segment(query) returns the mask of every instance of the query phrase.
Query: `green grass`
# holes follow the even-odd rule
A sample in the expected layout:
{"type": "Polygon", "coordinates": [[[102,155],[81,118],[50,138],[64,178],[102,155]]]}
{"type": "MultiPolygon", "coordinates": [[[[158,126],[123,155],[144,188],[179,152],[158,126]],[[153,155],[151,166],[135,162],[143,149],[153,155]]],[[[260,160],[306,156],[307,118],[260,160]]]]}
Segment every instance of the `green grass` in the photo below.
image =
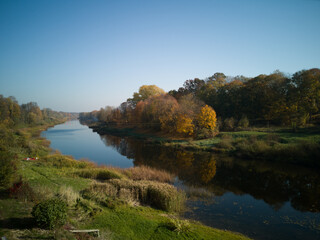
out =
{"type": "Polygon", "coordinates": [[[320,129],[315,127],[311,128],[304,128],[298,129],[294,132],[292,129],[280,128],[265,128],[255,129],[251,131],[221,132],[214,138],[208,139],[189,141],[174,141],[164,144],[169,147],[180,148],[195,151],[208,151],[228,153],[228,154],[247,159],[264,160],[284,162],[313,167],[320,167],[320,161],[317,160],[320,158],[320,129]]]}
{"type": "Polygon", "coordinates": [[[169,229],[167,223],[173,216],[163,214],[159,211],[150,208],[142,207],[129,207],[123,206],[115,210],[105,209],[99,214],[89,223],[84,225],[85,228],[97,228],[102,230],[100,231],[111,231],[113,234],[112,239],[130,239],[134,240],[155,239],[229,239],[249,239],[242,235],[207,227],[196,222],[190,222],[190,229],[186,232],[179,232],[169,229]]]}

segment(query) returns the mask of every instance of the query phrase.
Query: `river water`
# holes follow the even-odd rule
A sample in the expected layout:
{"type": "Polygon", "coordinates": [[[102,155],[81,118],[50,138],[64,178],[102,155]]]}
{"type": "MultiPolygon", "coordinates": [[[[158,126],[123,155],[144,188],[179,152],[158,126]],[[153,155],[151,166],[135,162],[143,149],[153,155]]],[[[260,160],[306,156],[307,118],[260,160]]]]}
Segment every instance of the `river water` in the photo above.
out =
{"type": "Polygon", "coordinates": [[[209,226],[240,232],[254,239],[269,240],[290,240],[294,239],[311,240],[320,239],[320,177],[319,170],[300,167],[287,164],[279,164],[261,161],[246,161],[210,153],[186,151],[179,149],[169,148],[130,138],[124,138],[108,135],[101,136],[77,121],[70,121],[49,129],[41,134],[51,141],[51,148],[59,150],[64,154],[71,155],[77,159],[85,158],[102,165],[110,165],[124,168],[143,165],[166,170],[177,175],[175,183],[177,187],[185,190],[189,197],[184,217],[197,220],[209,226]]]}

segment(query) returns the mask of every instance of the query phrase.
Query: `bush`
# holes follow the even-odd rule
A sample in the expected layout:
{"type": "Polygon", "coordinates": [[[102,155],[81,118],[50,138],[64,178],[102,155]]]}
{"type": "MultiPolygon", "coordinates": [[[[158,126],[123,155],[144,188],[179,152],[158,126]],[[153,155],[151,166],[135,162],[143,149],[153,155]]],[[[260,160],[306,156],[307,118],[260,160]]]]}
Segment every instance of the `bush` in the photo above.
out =
{"type": "Polygon", "coordinates": [[[204,139],[211,138],[217,134],[217,131],[211,130],[212,129],[203,128],[199,128],[199,130],[198,128],[196,132],[195,136],[196,134],[196,139],[204,139]]]}
{"type": "Polygon", "coordinates": [[[59,199],[51,199],[42,202],[34,206],[32,210],[32,214],[39,226],[42,227],[52,229],[56,227],[62,226],[66,222],[67,214],[67,206],[65,202],[59,199]]]}
{"type": "Polygon", "coordinates": [[[238,123],[238,127],[241,128],[248,128],[249,126],[249,121],[246,115],[243,115],[239,121],[238,123]]]}
{"type": "Polygon", "coordinates": [[[186,233],[186,232],[190,231],[191,226],[188,220],[181,220],[177,218],[169,218],[167,222],[164,225],[170,230],[178,233],[178,234],[182,233],[186,233]]]}
{"type": "Polygon", "coordinates": [[[14,184],[13,185],[10,189],[10,196],[18,199],[22,201],[35,201],[36,197],[36,195],[35,191],[31,188],[27,182],[22,182],[20,179],[20,181],[14,184]]]}
{"type": "Polygon", "coordinates": [[[225,129],[223,130],[232,131],[234,130],[235,121],[233,117],[229,118],[226,118],[224,121],[223,127],[225,129]]]}
{"type": "Polygon", "coordinates": [[[12,184],[13,181],[15,177],[15,164],[13,160],[13,155],[7,152],[1,151],[0,152],[0,190],[5,190],[9,188],[12,184]]]}

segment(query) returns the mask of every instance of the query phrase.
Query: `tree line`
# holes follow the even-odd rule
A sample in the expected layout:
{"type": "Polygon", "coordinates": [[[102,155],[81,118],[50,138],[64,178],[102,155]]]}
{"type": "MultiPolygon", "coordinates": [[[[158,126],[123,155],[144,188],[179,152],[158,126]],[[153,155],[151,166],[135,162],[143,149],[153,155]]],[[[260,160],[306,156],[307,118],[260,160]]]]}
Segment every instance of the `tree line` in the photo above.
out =
{"type": "Polygon", "coordinates": [[[237,121],[245,116],[254,124],[268,124],[290,126],[302,126],[310,122],[319,122],[320,94],[320,69],[315,68],[313,69],[299,71],[290,76],[278,71],[268,75],[260,75],[253,78],[249,78],[242,76],[237,76],[232,78],[228,78],[222,73],[215,73],[214,75],[203,80],[197,79],[187,80],[182,87],[177,90],[170,91],[169,94],[178,99],[182,96],[191,93],[203,101],[214,109],[222,120],[229,120],[237,121]]]}
{"type": "Polygon", "coordinates": [[[78,115],[75,113],[69,113],[53,111],[52,109],[48,108],[44,108],[41,110],[36,102],[31,102],[24,104],[19,105],[19,104],[15,98],[11,96],[7,98],[0,94],[0,125],[7,127],[12,127],[19,124],[33,125],[38,124],[44,123],[44,122],[60,120],[66,118],[76,118],[78,115]]]}
{"type": "Polygon", "coordinates": [[[208,78],[202,79],[197,78],[185,81],[182,87],[177,90],[172,90],[167,93],[162,89],[154,85],[145,85],[140,87],[138,92],[134,92],[133,96],[116,108],[108,106],[99,110],[80,114],[80,120],[100,121],[110,126],[121,126],[145,128],[169,133],[173,135],[193,136],[199,138],[213,136],[219,129],[230,130],[237,128],[245,128],[251,125],[264,126],[268,124],[294,127],[303,126],[311,122],[320,124],[320,68],[299,71],[291,75],[286,75],[278,70],[268,75],[263,74],[250,78],[244,76],[228,77],[222,73],[216,73],[208,78]]]}

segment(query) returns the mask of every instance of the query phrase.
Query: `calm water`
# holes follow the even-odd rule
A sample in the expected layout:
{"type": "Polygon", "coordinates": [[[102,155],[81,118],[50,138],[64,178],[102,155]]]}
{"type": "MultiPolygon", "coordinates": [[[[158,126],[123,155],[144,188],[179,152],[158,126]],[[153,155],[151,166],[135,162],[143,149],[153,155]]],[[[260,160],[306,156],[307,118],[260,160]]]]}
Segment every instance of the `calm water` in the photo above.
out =
{"type": "Polygon", "coordinates": [[[130,138],[122,138],[108,135],[100,136],[87,127],[82,125],[77,121],[71,121],[64,124],[58,125],[41,134],[51,141],[51,147],[60,151],[64,154],[73,155],[76,159],[87,158],[99,164],[111,165],[121,167],[130,167],[140,165],[147,165],[174,173],[178,177],[174,185],[185,190],[190,197],[187,203],[187,210],[184,214],[185,217],[200,221],[209,226],[241,232],[255,239],[320,239],[320,177],[317,170],[259,161],[255,162],[229,158],[207,153],[198,153],[157,146],[130,138]]]}

